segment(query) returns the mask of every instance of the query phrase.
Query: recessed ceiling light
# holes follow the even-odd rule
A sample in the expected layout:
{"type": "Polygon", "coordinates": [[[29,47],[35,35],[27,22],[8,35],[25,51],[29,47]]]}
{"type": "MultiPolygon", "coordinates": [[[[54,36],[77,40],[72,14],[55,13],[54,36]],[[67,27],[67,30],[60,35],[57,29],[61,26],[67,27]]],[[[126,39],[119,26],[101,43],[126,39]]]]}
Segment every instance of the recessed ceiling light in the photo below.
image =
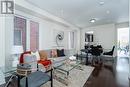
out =
{"type": "Polygon", "coordinates": [[[90,19],[90,22],[93,23],[97,20],[93,18],[94,19],[90,19]]]}
{"type": "Polygon", "coordinates": [[[100,5],[104,5],[104,2],[102,1],[99,2],[100,5]]]}
{"type": "Polygon", "coordinates": [[[108,10],[105,12],[108,14],[110,14],[110,11],[108,10]]]}

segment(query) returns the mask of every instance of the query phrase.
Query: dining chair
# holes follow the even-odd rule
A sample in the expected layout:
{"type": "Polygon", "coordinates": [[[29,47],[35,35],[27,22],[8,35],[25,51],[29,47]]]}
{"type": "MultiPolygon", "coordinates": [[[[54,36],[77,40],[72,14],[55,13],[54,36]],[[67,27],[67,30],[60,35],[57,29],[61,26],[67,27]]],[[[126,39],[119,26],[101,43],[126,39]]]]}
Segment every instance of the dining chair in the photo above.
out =
{"type": "Polygon", "coordinates": [[[103,60],[103,66],[105,64],[106,65],[110,64],[109,65],[111,64],[112,66],[115,61],[114,52],[115,46],[113,46],[111,50],[107,52],[104,52],[101,56],[102,62],[103,60]]]}

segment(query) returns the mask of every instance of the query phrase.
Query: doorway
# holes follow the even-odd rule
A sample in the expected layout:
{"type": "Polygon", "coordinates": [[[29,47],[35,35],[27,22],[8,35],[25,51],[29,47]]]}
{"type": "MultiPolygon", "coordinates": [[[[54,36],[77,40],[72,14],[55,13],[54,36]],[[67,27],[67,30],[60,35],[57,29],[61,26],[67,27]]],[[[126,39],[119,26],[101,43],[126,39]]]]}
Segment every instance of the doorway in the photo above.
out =
{"type": "Polygon", "coordinates": [[[117,52],[118,57],[129,57],[129,28],[118,28],[117,33],[118,37],[117,35],[117,49],[118,47],[117,52]]]}

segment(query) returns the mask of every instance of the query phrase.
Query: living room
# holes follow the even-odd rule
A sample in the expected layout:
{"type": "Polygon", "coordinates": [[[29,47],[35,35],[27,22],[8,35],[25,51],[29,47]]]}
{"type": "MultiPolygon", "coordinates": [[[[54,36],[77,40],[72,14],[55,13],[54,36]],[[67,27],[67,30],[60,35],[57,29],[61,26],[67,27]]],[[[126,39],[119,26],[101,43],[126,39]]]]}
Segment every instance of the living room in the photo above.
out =
{"type": "MultiPolygon", "coordinates": [[[[26,51],[39,51],[43,50],[47,52],[48,53],[47,55],[53,54],[57,53],[55,49],[64,49],[65,55],[69,58],[75,59],[75,55],[79,54],[80,56],[81,50],[82,49],[84,49],[85,44],[89,44],[85,42],[86,37],[85,36],[86,32],[93,32],[93,40],[89,45],[91,44],[96,45],[101,45],[103,49],[107,49],[111,50],[114,45],[115,47],[115,51],[114,49],[113,57],[117,57],[117,34],[118,36],[117,29],[120,28],[124,28],[129,27],[129,1],[127,0],[121,0],[111,1],[107,0],[87,1],[83,0],[75,1],[67,1],[63,0],[63,1],[58,0],[54,1],[30,0],[15,0],[14,3],[14,14],[0,14],[1,15],[0,20],[0,38],[1,42],[0,45],[1,51],[0,58],[1,56],[0,67],[1,71],[4,72],[3,74],[0,74],[4,79],[5,77],[5,72],[9,72],[12,68],[13,64],[16,67],[19,59],[17,57],[15,62],[14,60],[14,56],[19,56],[14,54],[12,50],[13,50],[17,52],[19,51],[14,50],[14,46],[19,45],[22,49],[22,53],[26,51]],[[92,12],[87,10],[92,8],[92,12]],[[115,3],[119,2],[119,4],[115,3]],[[93,19],[95,20],[90,20],[93,19]]],[[[95,66],[91,66],[92,65],[88,63],[87,69],[90,69],[90,70],[86,76],[83,75],[83,77],[86,77],[84,81],[84,78],[80,77],[83,81],[78,83],[74,85],[71,84],[72,83],[70,80],[70,85],[66,86],[60,82],[60,86],[57,85],[58,83],[53,82],[53,86],[59,87],[61,86],[66,87],[72,87],[78,84],[80,84],[76,87],[95,87],[96,84],[92,86],[93,82],[90,77],[92,77],[92,72],[95,72],[96,68],[97,70],[98,63],[96,67],[95,66]],[[90,67],[91,68],[88,68],[89,65],[90,67]],[[89,77],[90,81],[88,79],[89,77]]],[[[130,87],[128,85],[112,86],[114,85],[110,86],[108,82],[106,86],[102,85],[98,87],[130,87]]],[[[12,80],[9,85],[9,87],[17,87],[16,82],[17,81],[12,80]],[[12,85],[13,81],[14,81],[15,85],[16,86],[12,85]]],[[[49,58],[47,59],[51,60],[52,63],[56,60],[49,57],[52,57],[52,55],[47,57],[49,58]]],[[[1,84],[5,83],[5,79],[4,80],[0,80],[0,84],[1,84]]],[[[44,87],[52,87],[49,85],[44,87]]],[[[83,59],[83,62],[85,62],[85,59],[83,59]]],[[[86,64],[82,65],[86,67],[86,64]]],[[[89,61],[90,63],[91,59],[91,57],[89,61]]],[[[116,82],[112,84],[117,84],[116,82]]],[[[9,81],[7,80],[6,80],[7,83],[9,81]]],[[[79,72],[77,71],[77,73],[81,73],[79,72]]],[[[53,57],[56,56],[55,54],[53,57]]],[[[107,51],[109,50],[104,50],[107,51]]],[[[127,80],[126,83],[127,85],[127,80]]]]}

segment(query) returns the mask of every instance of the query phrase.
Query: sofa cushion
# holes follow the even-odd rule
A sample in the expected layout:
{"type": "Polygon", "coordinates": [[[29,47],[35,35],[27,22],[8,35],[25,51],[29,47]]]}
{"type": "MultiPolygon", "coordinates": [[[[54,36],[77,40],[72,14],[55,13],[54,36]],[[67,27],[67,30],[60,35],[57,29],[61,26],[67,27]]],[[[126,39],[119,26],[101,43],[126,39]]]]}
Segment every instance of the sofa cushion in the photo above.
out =
{"type": "Polygon", "coordinates": [[[31,54],[31,51],[27,51],[23,53],[20,55],[19,61],[20,63],[24,63],[24,54],[31,54]]]}
{"type": "Polygon", "coordinates": [[[45,59],[46,61],[48,57],[46,52],[44,50],[40,50],[42,51],[39,51],[40,56],[40,60],[44,61],[45,59]]]}
{"type": "Polygon", "coordinates": [[[26,63],[30,65],[33,73],[35,71],[37,70],[37,59],[35,55],[27,54],[25,54],[24,57],[24,61],[25,65],[26,63]]]}
{"type": "Polygon", "coordinates": [[[38,61],[39,59],[40,61],[40,56],[38,51],[34,52],[31,52],[31,55],[35,55],[38,61]]]}
{"type": "Polygon", "coordinates": [[[46,60],[44,61],[40,60],[37,62],[45,66],[51,65],[51,60],[46,60]]]}
{"type": "Polygon", "coordinates": [[[65,56],[64,51],[64,49],[58,50],[60,49],[57,49],[57,53],[58,57],[60,57],[65,56]]]}
{"type": "Polygon", "coordinates": [[[42,87],[42,85],[49,81],[51,78],[48,74],[41,71],[38,71],[34,72],[30,74],[26,77],[23,77],[20,81],[20,87],[27,87],[26,84],[27,81],[28,81],[28,87],[42,87]],[[26,78],[28,78],[28,80],[26,81],[26,78]]]}
{"type": "Polygon", "coordinates": [[[57,56],[57,50],[56,49],[52,49],[51,52],[51,57],[56,58],[57,56]]]}
{"type": "Polygon", "coordinates": [[[56,67],[62,65],[65,61],[66,59],[67,61],[68,57],[63,56],[65,57],[58,57],[53,60],[52,65],[54,67],[56,67]]]}

